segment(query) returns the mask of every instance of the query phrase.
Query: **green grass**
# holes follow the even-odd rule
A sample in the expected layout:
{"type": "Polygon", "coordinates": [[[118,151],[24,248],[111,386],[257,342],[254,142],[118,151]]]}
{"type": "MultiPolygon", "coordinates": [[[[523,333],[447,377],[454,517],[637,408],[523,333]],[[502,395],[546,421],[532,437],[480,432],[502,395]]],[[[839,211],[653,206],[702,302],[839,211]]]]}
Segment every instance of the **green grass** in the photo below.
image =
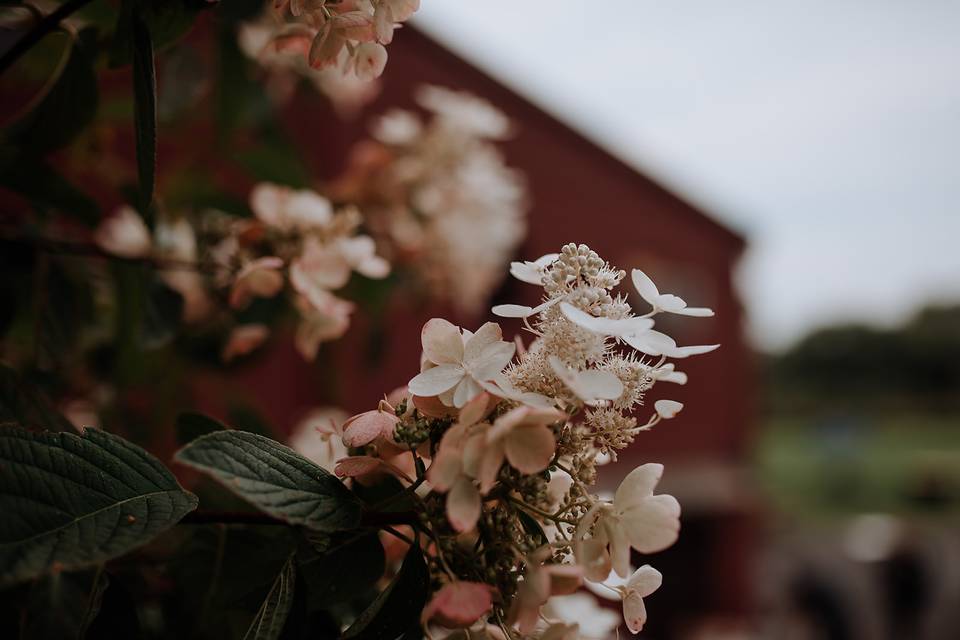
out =
{"type": "Polygon", "coordinates": [[[901,417],[891,418],[865,418],[834,422],[832,428],[821,421],[793,419],[769,419],[761,431],[753,461],[761,490],[772,506],[780,512],[802,518],[828,518],[863,512],[884,512],[898,514],[960,514],[960,417],[927,416],[901,417]]]}

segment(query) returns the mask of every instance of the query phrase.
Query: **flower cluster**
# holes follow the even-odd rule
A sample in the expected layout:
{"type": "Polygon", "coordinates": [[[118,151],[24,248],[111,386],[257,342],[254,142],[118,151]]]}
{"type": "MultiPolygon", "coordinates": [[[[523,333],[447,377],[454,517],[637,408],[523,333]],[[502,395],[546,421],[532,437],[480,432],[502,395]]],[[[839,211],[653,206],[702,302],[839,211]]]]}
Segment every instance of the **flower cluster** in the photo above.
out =
{"type": "Polygon", "coordinates": [[[361,80],[371,80],[381,75],[387,62],[386,45],[392,41],[394,29],[413,15],[419,8],[420,0],[275,0],[273,4],[279,19],[269,43],[274,51],[291,53],[300,56],[313,69],[335,69],[345,75],[352,72],[361,80]]]}
{"type": "Polygon", "coordinates": [[[426,122],[414,112],[394,109],[380,118],[373,127],[373,140],[357,146],[349,169],[333,189],[345,200],[359,204],[370,230],[393,264],[410,264],[431,297],[451,302],[461,312],[476,315],[502,278],[507,264],[526,232],[526,190],[519,173],[507,167],[494,142],[508,137],[511,125],[504,115],[487,102],[472,95],[434,86],[423,86],[416,92],[417,103],[432,115],[426,122]]]}
{"type": "MultiPolygon", "coordinates": [[[[384,278],[390,271],[389,263],[377,255],[372,238],[357,232],[362,219],[358,210],[352,207],[335,208],[327,199],[312,191],[261,183],[252,190],[249,202],[255,218],[241,219],[209,211],[204,217],[200,236],[207,242],[199,249],[196,230],[183,218],[173,223],[159,223],[153,236],[137,212],[125,206],[101,224],[94,239],[104,251],[126,257],[151,257],[159,260],[163,278],[185,298],[185,322],[203,320],[215,310],[212,300],[220,298],[235,312],[242,311],[257,298],[273,298],[287,289],[300,319],[295,338],[296,347],[306,359],[315,359],[320,343],[341,337],[347,329],[354,304],[333,293],[347,284],[353,271],[369,278],[384,278]]],[[[227,360],[252,351],[268,337],[268,328],[261,324],[241,324],[233,329],[222,353],[227,360]]]]}
{"type": "Polygon", "coordinates": [[[666,358],[679,359],[713,350],[717,345],[682,347],[653,328],[656,314],[713,315],[709,309],[688,307],[681,298],[660,292],[643,271],[633,270],[632,282],[651,310],[636,316],[624,296],[612,291],[626,276],[584,245],[568,244],[559,253],[511,266],[515,278],[543,287],[543,302],[535,307],[508,305],[493,308],[501,316],[522,317],[535,338],[525,350],[519,342],[504,341],[498,324],[487,322],[473,333],[438,318],[423,327],[421,372],[374,410],[350,418],[337,429],[352,454],[336,462],[335,473],[366,483],[375,474],[390,473],[408,485],[430,563],[434,593],[421,618],[424,624],[460,630],[448,637],[577,638],[579,621],[564,618],[551,599],[574,594],[585,581],[621,600],[628,630],[638,633],[647,619],[643,599],[660,586],[661,574],[648,565],[632,571],[631,552],[652,553],[670,546],[678,537],[680,506],[672,496],[654,493],[664,467],[647,463],[627,474],[612,499],[604,499],[591,492],[599,464],[630,444],[638,434],[677,414],[683,405],[669,400],[656,401],[654,414],[641,424],[633,414],[656,382],[685,383],[686,379],[666,358]]]}

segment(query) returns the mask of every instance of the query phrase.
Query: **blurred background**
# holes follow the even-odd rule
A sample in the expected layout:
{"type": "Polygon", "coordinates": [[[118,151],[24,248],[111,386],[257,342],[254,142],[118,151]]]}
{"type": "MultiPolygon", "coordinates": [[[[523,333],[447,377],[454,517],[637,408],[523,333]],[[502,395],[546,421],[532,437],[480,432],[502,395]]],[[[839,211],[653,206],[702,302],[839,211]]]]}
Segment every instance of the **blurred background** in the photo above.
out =
{"type": "MultiPolygon", "coordinates": [[[[721,350],[683,363],[691,382],[668,396],[687,404],[682,416],[645,434],[620,462],[603,469],[601,488],[612,488],[635,465],[653,460],[667,465],[661,490],[676,495],[685,509],[679,544],[649,559],[666,577],[662,588],[646,600],[651,619],[642,636],[653,639],[953,639],[960,628],[960,161],[960,4],[954,2],[738,3],[609,1],[604,3],[425,2],[413,21],[397,33],[378,90],[337,86],[327,78],[310,88],[266,67],[257,71],[235,34],[264,4],[247,0],[205,19],[159,58],[159,188],[167,208],[243,210],[251,184],[265,180],[325,190],[342,178],[374,118],[392,107],[415,108],[415,88],[430,83],[472,92],[503,110],[512,122],[512,137],[500,146],[507,164],[522,173],[529,196],[529,230],[514,258],[531,260],[568,242],[584,242],[620,268],[641,267],[665,290],[718,312],[711,320],[673,319],[665,329],[681,344],[722,344],[721,350]]],[[[105,344],[80,356],[59,344],[79,342],[57,319],[95,316],[90,292],[74,295],[86,272],[73,270],[66,257],[50,288],[56,302],[35,335],[15,321],[25,306],[0,313],[15,328],[0,346],[0,360],[15,362],[23,344],[33,344],[30,380],[55,397],[74,425],[102,425],[168,454],[176,445],[176,413],[200,410],[239,428],[286,437],[320,404],[359,413],[418,372],[420,326],[437,315],[473,328],[489,316],[414,296],[394,296],[363,278],[348,285],[361,304],[344,339],[324,345],[318,363],[306,363],[281,330],[261,350],[226,366],[212,337],[196,331],[141,344],[105,344]]],[[[56,156],[54,164],[97,201],[92,219],[118,205],[135,180],[128,71],[101,70],[96,125],[56,156]]],[[[33,259],[3,245],[4,299],[27,298],[37,273],[33,259]]],[[[61,193],[41,180],[35,191],[0,190],[3,216],[61,193]]],[[[537,304],[535,288],[507,281],[480,308],[499,303],[537,304]]],[[[162,319],[149,308],[137,316],[145,330],[162,319]]],[[[504,321],[505,335],[520,333],[521,325],[504,321]]]]}

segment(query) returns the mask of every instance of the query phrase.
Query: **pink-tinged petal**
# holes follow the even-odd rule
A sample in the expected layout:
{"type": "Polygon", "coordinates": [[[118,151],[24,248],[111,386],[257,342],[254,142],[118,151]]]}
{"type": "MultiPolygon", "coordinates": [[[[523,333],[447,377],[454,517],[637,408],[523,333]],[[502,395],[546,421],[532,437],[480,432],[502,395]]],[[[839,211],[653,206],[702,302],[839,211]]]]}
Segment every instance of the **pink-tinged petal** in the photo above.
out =
{"type": "Polygon", "coordinates": [[[430,620],[435,620],[442,625],[451,628],[460,628],[467,627],[490,611],[492,604],[492,588],[487,584],[463,581],[458,581],[447,584],[438,591],[424,609],[421,616],[421,623],[424,624],[430,620]]]}
{"type": "Polygon", "coordinates": [[[464,378],[463,368],[458,365],[444,364],[424,371],[413,378],[408,384],[408,388],[413,395],[426,397],[435,396],[452,389],[464,378]]]}
{"type": "Polygon", "coordinates": [[[550,579],[550,595],[567,595],[576,592],[582,584],[584,573],[584,568],[578,565],[568,564],[554,564],[543,567],[550,579]]]}
{"type": "Polygon", "coordinates": [[[647,597],[657,590],[662,584],[663,577],[661,573],[650,565],[643,565],[631,576],[627,582],[626,586],[629,590],[634,591],[642,597],[647,597]]]}
{"type": "Polygon", "coordinates": [[[265,182],[256,184],[250,193],[249,200],[250,206],[256,217],[266,224],[280,227],[281,213],[285,208],[287,199],[291,191],[289,188],[265,182]]]}
{"type": "Polygon", "coordinates": [[[403,22],[410,18],[420,7],[420,0],[385,0],[392,10],[393,18],[398,22],[403,22]]]}
{"type": "Polygon", "coordinates": [[[442,493],[448,491],[461,473],[464,441],[466,430],[464,425],[457,424],[447,430],[440,442],[437,454],[427,472],[427,477],[433,488],[442,493]]]}
{"type": "Polygon", "coordinates": [[[653,553],[668,548],[678,539],[680,525],[680,505],[674,497],[666,494],[660,494],[646,499],[639,505],[628,509],[619,516],[632,547],[643,553],[653,553]]]}
{"type": "Polygon", "coordinates": [[[477,358],[466,362],[470,366],[471,374],[475,380],[489,380],[499,375],[512,359],[516,350],[516,344],[505,342],[496,342],[485,347],[477,358]]]}
{"type": "Polygon", "coordinates": [[[502,331],[499,325],[493,322],[487,322],[478,329],[466,342],[464,347],[463,360],[467,362],[478,359],[487,347],[502,341],[502,331]]]}
{"type": "Polygon", "coordinates": [[[341,33],[332,29],[332,22],[327,22],[314,38],[308,56],[309,65],[315,69],[322,69],[336,65],[341,52],[345,45],[345,40],[341,33]]]}
{"type": "Polygon", "coordinates": [[[422,414],[428,417],[437,418],[443,418],[456,415],[456,411],[451,407],[443,404],[438,397],[434,396],[426,397],[414,395],[410,397],[415,408],[422,414]]]}
{"type": "Polygon", "coordinates": [[[636,634],[641,631],[647,619],[647,615],[644,603],[642,597],[635,592],[629,592],[623,601],[623,611],[624,617],[627,627],[631,633],[636,634]]]}
{"type": "Polygon", "coordinates": [[[454,483],[448,494],[446,503],[447,517],[454,529],[459,532],[473,531],[481,514],[481,496],[471,479],[465,476],[460,476],[454,483]]]}
{"type": "Polygon", "coordinates": [[[334,473],[339,477],[355,477],[368,474],[378,469],[383,464],[380,459],[368,456],[350,456],[338,460],[334,469],[334,473]]]}
{"type": "Polygon", "coordinates": [[[586,579],[595,582],[601,581],[610,574],[612,567],[612,559],[607,550],[607,537],[603,536],[582,541],[577,545],[576,556],[577,560],[584,568],[586,579]]]}
{"type": "Polygon", "coordinates": [[[662,419],[671,419],[677,415],[682,410],[684,405],[681,403],[676,401],[665,399],[655,401],[655,411],[662,419]]]}
{"type": "Polygon", "coordinates": [[[230,296],[230,302],[231,306],[238,309],[247,306],[254,297],[270,298],[282,291],[284,280],[280,270],[283,266],[283,260],[277,257],[265,257],[250,262],[239,272],[234,281],[230,296]]]}
{"type": "Polygon", "coordinates": [[[633,269],[631,273],[634,286],[643,299],[652,306],[656,306],[657,298],[661,295],[654,282],[642,271],[638,269],[633,269]]]}
{"type": "Polygon", "coordinates": [[[353,416],[343,424],[343,443],[349,447],[362,447],[374,441],[379,437],[385,437],[393,432],[399,420],[395,415],[379,410],[372,410],[353,416]]]}
{"type": "Polygon", "coordinates": [[[511,466],[525,474],[539,473],[548,467],[556,448],[556,442],[552,432],[547,426],[525,426],[512,430],[504,439],[506,456],[511,466]]]}
{"type": "Polygon", "coordinates": [[[332,21],[334,30],[347,40],[355,40],[363,42],[369,42],[375,39],[373,20],[373,16],[362,11],[357,10],[355,11],[349,11],[335,15],[332,21]]]}
{"type": "Polygon", "coordinates": [[[653,495],[653,490],[661,479],[664,468],[661,463],[647,463],[632,470],[622,481],[616,492],[614,499],[614,507],[619,510],[628,508],[653,495]]]}
{"type": "Polygon", "coordinates": [[[496,441],[488,444],[483,450],[482,455],[478,465],[476,478],[480,483],[480,490],[485,495],[491,490],[496,482],[498,475],[504,459],[504,445],[502,441],[496,441]]]}
{"type": "Polygon", "coordinates": [[[387,51],[383,45],[375,42],[367,42],[358,46],[355,51],[355,71],[358,77],[362,80],[369,81],[378,78],[383,73],[388,57],[387,51]]]}
{"type": "Polygon", "coordinates": [[[333,207],[329,200],[312,191],[303,189],[291,193],[286,203],[286,212],[293,226],[303,229],[322,227],[328,224],[333,219],[333,207]]]}
{"type": "Polygon", "coordinates": [[[385,45],[391,43],[393,37],[394,25],[393,13],[391,8],[388,3],[381,2],[376,8],[374,12],[374,27],[377,41],[385,45]]]}
{"type": "Polygon", "coordinates": [[[462,468],[464,473],[474,478],[478,477],[480,466],[486,450],[486,442],[483,429],[473,429],[468,437],[465,438],[462,450],[462,468]]]}
{"type": "Polygon", "coordinates": [[[260,324],[249,324],[247,325],[240,325],[232,330],[227,342],[222,351],[222,358],[225,362],[229,362],[235,358],[249,354],[263,344],[269,336],[269,329],[266,325],[260,324]]]}
{"type": "Polygon", "coordinates": [[[630,543],[626,532],[620,522],[614,518],[607,518],[602,524],[609,540],[609,547],[611,559],[611,566],[615,573],[623,577],[628,577],[630,570],[630,543]]]}
{"type": "Polygon", "coordinates": [[[460,364],[464,358],[464,350],[463,341],[460,329],[446,320],[438,318],[433,318],[424,325],[421,332],[421,341],[424,354],[428,360],[438,365],[447,364],[460,364]]]}
{"type": "Polygon", "coordinates": [[[497,403],[497,399],[492,397],[490,394],[484,392],[478,394],[461,408],[457,422],[469,426],[481,421],[493,408],[497,403]]]}
{"type": "Polygon", "coordinates": [[[585,587],[594,595],[606,600],[617,602],[622,600],[620,593],[622,587],[625,587],[629,579],[621,577],[611,570],[604,580],[592,580],[588,578],[585,587]]]}

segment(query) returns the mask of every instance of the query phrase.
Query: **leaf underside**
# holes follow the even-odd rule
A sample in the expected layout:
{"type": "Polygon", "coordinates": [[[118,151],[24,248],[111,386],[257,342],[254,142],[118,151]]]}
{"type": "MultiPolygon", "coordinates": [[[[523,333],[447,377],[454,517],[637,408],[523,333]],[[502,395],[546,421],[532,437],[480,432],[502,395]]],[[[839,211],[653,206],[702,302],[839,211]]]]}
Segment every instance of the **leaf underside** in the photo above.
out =
{"type": "Polygon", "coordinates": [[[275,640],[280,636],[293,602],[293,597],[296,574],[295,556],[291,555],[281,570],[265,600],[244,636],[244,640],[275,640]]]}

